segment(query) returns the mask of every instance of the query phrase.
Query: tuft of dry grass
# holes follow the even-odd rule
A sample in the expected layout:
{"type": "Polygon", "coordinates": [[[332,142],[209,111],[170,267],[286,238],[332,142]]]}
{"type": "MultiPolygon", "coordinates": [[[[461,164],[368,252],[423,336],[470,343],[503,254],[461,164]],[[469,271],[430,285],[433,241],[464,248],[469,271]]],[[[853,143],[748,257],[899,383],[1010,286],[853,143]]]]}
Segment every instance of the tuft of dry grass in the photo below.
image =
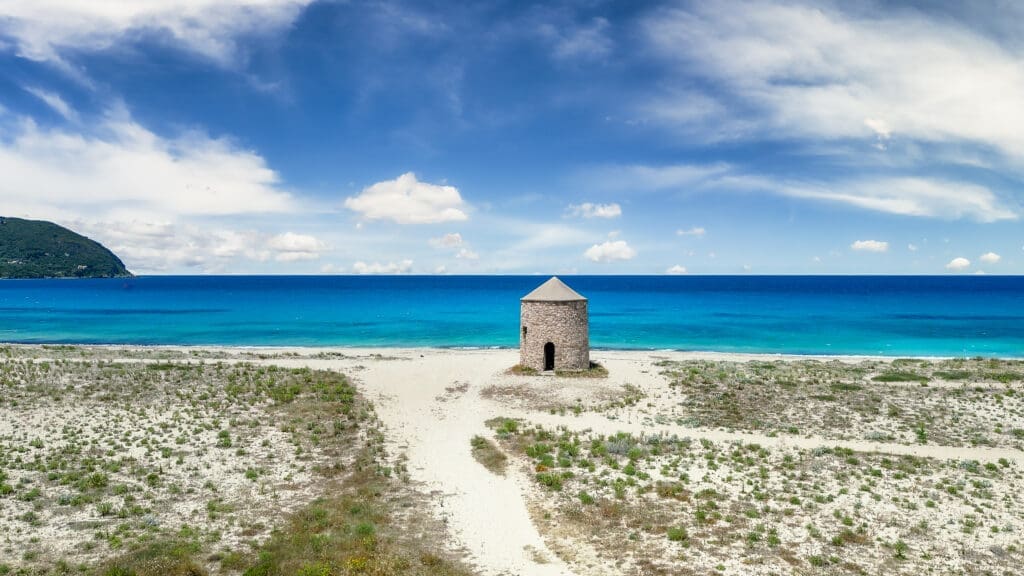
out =
{"type": "MultiPolygon", "coordinates": [[[[573,370],[559,369],[554,371],[554,376],[565,378],[606,378],[608,375],[608,370],[600,364],[596,362],[590,362],[589,368],[584,370],[573,370]]],[[[533,368],[518,364],[507,369],[505,373],[511,375],[530,376],[535,376],[541,373],[533,368]]]]}
{"type": "Polygon", "coordinates": [[[475,459],[492,472],[499,475],[504,476],[506,472],[508,458],[502,450],[492,441],[482,436],[476,435],[471,439],[472,453],[475,459]]]}
{"type": "Polygon", "coordinates": [[[608,377],[608,370],[600,364],[596,362],[590,362],[589,368],[585,370],[556,370],[555,372],[556,376],[572,378],[604,378],[608,377]]]}
{"type": "Polygon", "coordinates": [[[517,375],[529,375],[527,376],[537,375],[538,371],[533,368],[518,364],[509,368],[507,371],[508,374],[517,375]]]}

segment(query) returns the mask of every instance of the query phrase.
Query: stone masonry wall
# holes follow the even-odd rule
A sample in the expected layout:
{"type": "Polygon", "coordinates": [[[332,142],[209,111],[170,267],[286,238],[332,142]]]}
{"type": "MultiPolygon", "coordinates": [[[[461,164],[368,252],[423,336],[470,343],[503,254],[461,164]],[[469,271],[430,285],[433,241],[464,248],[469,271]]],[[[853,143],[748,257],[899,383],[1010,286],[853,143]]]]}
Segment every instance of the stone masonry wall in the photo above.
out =
{"type": "Polygon", "coordinates": [[[551,341],[555,347],[555,369],[560,370],[581,370],[589,368],[589,333],[587,301],[554,302],[542,301],[522,301],[521,306],[520,343],[520,364],[541,371],[544,367],[544,345],[551,341]],[[528,328],[524,337],[523,326],[528,328]]]}

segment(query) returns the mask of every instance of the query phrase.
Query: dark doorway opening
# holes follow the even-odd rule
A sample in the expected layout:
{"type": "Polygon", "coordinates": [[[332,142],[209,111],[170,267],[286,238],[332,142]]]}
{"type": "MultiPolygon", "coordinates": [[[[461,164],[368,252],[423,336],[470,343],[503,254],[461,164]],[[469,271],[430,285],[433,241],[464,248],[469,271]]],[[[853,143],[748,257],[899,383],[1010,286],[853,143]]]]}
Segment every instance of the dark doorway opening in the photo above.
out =
{"type": "Polygon", "coordinates": [[[549,342],[544,345],[544,371],[554,370],[555,366],[555,348],[553,343],[549,342]]]}

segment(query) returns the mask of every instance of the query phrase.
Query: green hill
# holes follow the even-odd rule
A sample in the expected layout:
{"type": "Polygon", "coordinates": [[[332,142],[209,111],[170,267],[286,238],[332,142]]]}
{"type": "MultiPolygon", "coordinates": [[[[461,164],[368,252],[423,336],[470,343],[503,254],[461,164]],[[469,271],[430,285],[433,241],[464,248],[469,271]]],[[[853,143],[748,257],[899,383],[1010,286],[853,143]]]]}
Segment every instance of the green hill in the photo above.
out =
{"type": "Polygon", "coordinates": [[[99,278],[132,276],[120,259],[109,250],[100,244],[68,229],[49,222],[0,217],[0,278],[99,278]]]}

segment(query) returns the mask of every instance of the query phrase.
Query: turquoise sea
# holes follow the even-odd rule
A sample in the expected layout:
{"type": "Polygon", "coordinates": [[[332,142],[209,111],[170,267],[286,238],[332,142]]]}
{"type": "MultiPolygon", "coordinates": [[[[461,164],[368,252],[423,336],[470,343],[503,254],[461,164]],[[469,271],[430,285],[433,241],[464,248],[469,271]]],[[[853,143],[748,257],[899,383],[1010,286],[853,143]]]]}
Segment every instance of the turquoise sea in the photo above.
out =
{"type": "MultiPolygon", "coordinates": [[[[517,347],[519,298],[547,278],[538,276],[156,276],[109,280],[0,280],[0,342],[54,343],[357,346],[517,347]]],[[[705,350],[780,353],[987,356],[1024,357],[1024,277],[742,276],[563,276],[564,281],[590,299],[591,343],[596,348],[705,350]]]]}

